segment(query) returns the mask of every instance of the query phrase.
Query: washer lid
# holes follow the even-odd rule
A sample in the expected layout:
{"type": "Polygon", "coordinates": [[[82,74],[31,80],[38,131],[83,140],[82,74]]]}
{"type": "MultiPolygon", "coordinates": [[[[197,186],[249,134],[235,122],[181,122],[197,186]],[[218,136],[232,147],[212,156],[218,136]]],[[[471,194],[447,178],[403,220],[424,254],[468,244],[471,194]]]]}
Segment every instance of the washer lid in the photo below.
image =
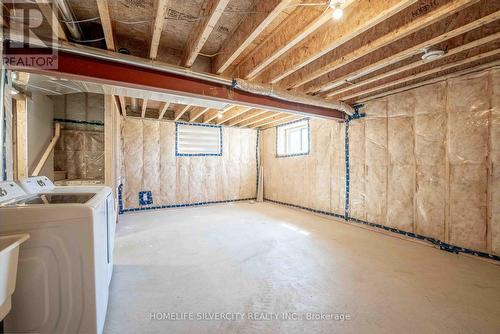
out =
{"type": "Polygon", "coordinates": [[[9,206],[17,206],[40,205],[63,204],[85,204],[94,197],[94,194],[88,193],[48,193],[44,194],[42,193],[15,201],[7,204],[9,206]]]}
{"type": "Polygon", "coordinates": [[[13,200],[16,198],[21,197],[26,195],[26,192],[18,185],[15,182],[11,181],[4,181],[0,182],[0,204],[8,202],[13,200]]]}

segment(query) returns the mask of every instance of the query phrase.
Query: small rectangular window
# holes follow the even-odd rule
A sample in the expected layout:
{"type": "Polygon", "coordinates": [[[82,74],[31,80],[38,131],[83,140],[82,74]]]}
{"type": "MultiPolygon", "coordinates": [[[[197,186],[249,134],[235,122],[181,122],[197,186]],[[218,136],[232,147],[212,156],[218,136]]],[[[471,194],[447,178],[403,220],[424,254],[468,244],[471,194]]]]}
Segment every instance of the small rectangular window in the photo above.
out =
{"type": "Polygon", "coordinates": [[[300,155],[305,155],[309,154],[309,149],[310,145],[309,138],[309,122],[307,118],[303,120],[297,121],[277,126],[276,131],[276,145],[277,143],[276,152],[276,156],[279,157],[295,156],[300,155]]]}
{"type": "Polygon", "coordinates": [[[198,124],[176,123],[176,156],[222,156],[222,126],[198,124]]]}

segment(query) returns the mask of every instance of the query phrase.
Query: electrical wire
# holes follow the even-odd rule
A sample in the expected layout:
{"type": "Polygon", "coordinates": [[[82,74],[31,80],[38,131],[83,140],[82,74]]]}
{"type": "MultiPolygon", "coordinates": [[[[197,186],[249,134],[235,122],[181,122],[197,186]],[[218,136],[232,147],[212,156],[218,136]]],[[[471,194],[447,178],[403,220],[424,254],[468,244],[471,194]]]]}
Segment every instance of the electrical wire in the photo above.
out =
{"type": "Polygon", "coordinates": [[[218,53],[210,54],[199,53],[199,55],[211,58],[223,53],[224,52],[216,52],[218,53]]]}
{"type": "Polygon", "coordinates": [[[92,43],[101,41],[105,40],[105,37],[98,38],[94,39],[86,40],[82,40],[74,39],[70,37],[70,38],[73,42],[80,43],[92,43]]]}
{"type": "Polygon", "coordinates": [[[78,20],[58,20],[61,22],[69,24],[78,23],[82,23],[91,21],[95,21],[100,20],[100,17],[95,17],[86,19],[78,20]]]}

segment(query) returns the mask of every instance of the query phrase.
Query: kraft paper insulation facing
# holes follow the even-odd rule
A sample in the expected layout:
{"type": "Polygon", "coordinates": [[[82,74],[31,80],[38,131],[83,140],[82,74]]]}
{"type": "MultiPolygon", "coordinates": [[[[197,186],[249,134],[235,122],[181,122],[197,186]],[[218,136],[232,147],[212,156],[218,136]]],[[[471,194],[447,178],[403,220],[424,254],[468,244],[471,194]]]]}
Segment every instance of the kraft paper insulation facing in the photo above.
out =
{"type": "MultiPolygon", "coordinates": [[[[500,255],[500,70],[494,69],[482,73],[457,78],[367,102],[362,110],[367,117],[351,121],[349,127],[350,179],[350,217],[432,237],[454,245],[500,255]]],[[[275,128],[262,131],[264,178],[264,193],[266,199],[342,214],[345,204],[344,125],[330,121],[311,120],[311,151],[309,155],[284,158],[275,158],[275,128]]]]}
{"type": "Polygon", "coordinates": [[[256,149],[257,131],[250,129],[231,128],[223,127],[223,156],[175,156],[175,142],[176,134],[175,123],[142,119],[124,118],[122,135],[123,163],[122,177],[124,202],[125,208],[139,208],[139,191],[151,191],[153,199],[153,206],[179,204],[183,204],[252,198],[256,197],[256,149]]]}

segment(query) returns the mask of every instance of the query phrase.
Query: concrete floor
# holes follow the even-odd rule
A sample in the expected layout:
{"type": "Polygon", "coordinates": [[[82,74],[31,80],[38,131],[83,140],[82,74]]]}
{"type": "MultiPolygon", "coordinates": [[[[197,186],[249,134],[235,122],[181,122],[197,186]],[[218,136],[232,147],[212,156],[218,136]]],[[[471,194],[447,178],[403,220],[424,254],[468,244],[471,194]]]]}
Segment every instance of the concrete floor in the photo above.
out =
{"type": "Polygon", "coordinates": [[[105,333],[389,333],[500,333],[500,266],[464,256],[455,255],[416,243],[337,222],[308,213],[267,203],[256,204],[240,203],[173,210],[153,211],[121,216],[116,239],[114,276],[112,281],[105,333]],[[199,312],[214,316],[224,313],[239,320],[189,320],[189,316],[197,319],[199,312]],[[351,320],[295,320],[310,313],[326,317],[349,316],[351,320]],[[173,313],[178,320],[165,320],[167,313],[173,313]],[[292,320],[283,320],[282,312],[288,313],[292,320]],[[262,320],[274,316],[279,320],[262,320]],[[183,316],[180,312],[192,313],[183,316]]]}

